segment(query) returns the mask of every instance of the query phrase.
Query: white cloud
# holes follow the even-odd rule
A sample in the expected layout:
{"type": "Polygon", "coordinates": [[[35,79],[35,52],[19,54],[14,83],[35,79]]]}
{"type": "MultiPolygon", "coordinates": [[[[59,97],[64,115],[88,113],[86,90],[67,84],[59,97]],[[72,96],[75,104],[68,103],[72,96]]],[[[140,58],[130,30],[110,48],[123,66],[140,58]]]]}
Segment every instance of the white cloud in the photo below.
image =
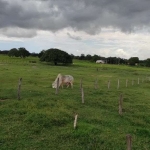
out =
{"type": "Polygon", "coordinates": [[[129,58],[129,54],[122,49],[117,49],[115,52],[115,56],[117,57],[124,58],[129,58]]]}
{"type": "MultiPolygon", "coordinates": [[[[37,31],[36,36],[30,38],[16,37],[12,37],[4,36],[2,31],[0,35],[0,49],[7,49],[2,47],[4,46],[2,45],[8,46],[13,45],[13,42],[18,42],[18,43],[17,47],[21,47],[23,46],[30,50],[32,51],[30,52],[39,52],[44,49],[55,48],[59,48],[69,53],[70,54],[78,55],[85,54],[85,55],[89,54],[93,55],[95,54],[106,57],[111,57],[109,56],[115,57],[128,58],[136,56],[140,58],[141,59],[145,59],[149,57],[150,57],[150,51],[149,49],[150,45],[149,40],[150,42],[150,33],[141,32],[135,33],[129,33],[131,34],[123,33],[119,30],[115,30],[112,28],[106,28],[102,29],[100,33],[96,35],[90,35],[82,31],[75,31],[70,28],[68,28],[54,33],[53,32],[45,31],[41,30],[37,31]],[[82,37],[82,40],[73,40],[75,39],[69,37],[67,33],[74,37],[82,37]],[[10,43],[6,45],[2,42],[1,41],[6,41],[10,43]]],[[[19,29],[18,28],[19,34],[28,34],[29,32],[26,33],[26,30],[19,29]]],[[[8,30],[9,35],[11,33],[15,34],[16,33],[11,31],[13,30],[8,30]]]]}

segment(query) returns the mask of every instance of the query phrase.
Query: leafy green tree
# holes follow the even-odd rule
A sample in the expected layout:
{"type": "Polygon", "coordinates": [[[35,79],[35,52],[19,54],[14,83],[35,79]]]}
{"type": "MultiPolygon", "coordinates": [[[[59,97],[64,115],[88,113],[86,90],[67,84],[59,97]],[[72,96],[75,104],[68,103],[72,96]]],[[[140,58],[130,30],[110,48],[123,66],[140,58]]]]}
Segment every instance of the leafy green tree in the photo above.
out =
{"type": "Polygon", "coordinates": [[[0,50],[0,54],[4,54],[8,55],[9,51],[10,50],[0,50]]]}
{"type": "Polygon", "coordinates": [[[71,64],[72,63],[72,59],[71,55],[70,55],[64,51],[58,49],[52,48],[47,50],[46,50],[41,57],[40,60],[41,61],[51,62],[55,64],[56,65],[59,63],[67,64],[71,64]]]}
{"type": "Polygon", "coordinates": [[[12,48],[8,53],[8,56],[11,57],[19,57],[19,52],[16,48],[12,48]]]}
{"type": "Polygon", "coordinates": [[[33,52],[29,54],[31,55],[30,56],[34,57],[38,57],[40,55],[37,53],[33,52]]]}
{"type": "Polygon", "coordinates": [[[71,55],[71,56],[73,60],[75,56],[72,54],[71,55]]]}
{"type": "Polygon", "coordinates": [[[149,67],[150,67],[150,59],[149,57],[146,61],[146,66],[149,67]]]}
{"type": "Polygon", "coordinates": [[[139,58],[137,57],[131,57],[128,61],[130,65],[136,65],[134,64],[139,63],[139,58]]]}
{"type": "Polygon", "coordinates": [[[92,56],[89,54],[85,56],[86,60],[92,60],[92,56]]]}
{"type": "Polygon", "coordinates": [[[42,50],[38,55],[38,56],[40,59],[45,52],[45,50],[42,50]]]}
{"type": "Polygon", "coordinates": [[[28,57],[30,54],[31,53],[24,48],[25,47],[22,47],[18,48],[19,52],[19,56],[22,58],[28,57]]]}
{"type": "Polygon", "coordinates": [[[100,56],[99,56],[95,54],[92,58],[92,61],[96,62],[95,61],[100,59],[100,56]]]}
{"type": "Polygon", "coordinates": [[[108,57],[107,60],[108,64],[117,64],[118,63],[118,59],[115,57],[108,57]]]}
{"type": "Polygon", "coordinates": [[[86,55],[82,54],[81,53],[80,60],[85,60],[85,56],[86,55]]]}

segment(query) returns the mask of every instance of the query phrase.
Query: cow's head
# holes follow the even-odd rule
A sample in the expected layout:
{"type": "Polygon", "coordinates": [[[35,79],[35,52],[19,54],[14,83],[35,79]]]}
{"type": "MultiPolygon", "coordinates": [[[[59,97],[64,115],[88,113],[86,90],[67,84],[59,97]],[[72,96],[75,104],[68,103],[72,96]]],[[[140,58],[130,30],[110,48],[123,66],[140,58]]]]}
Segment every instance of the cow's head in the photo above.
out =
{"type": "Polygon", "coordinates": [[[52,88],[57,88],[57,83],[55,82],[52,83],[52,88]]]}

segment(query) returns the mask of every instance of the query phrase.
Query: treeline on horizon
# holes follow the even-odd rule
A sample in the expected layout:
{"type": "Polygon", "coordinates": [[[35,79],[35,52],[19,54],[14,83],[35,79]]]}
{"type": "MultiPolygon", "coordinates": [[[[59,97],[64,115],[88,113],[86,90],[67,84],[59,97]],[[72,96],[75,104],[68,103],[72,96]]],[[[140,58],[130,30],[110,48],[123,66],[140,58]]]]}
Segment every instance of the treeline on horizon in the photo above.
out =
{"type": "MultiPolygon", "coordinates": [[[[128,59],[126,59],[118,57],[104,57],[97,55],[96,54],[92,56],[93,55],[87,54],[88,55],[82,54],[80,56],[76,56],[72,54],[71,53],[71,57],[74,59],[83,60],[87,60],[92,62],[96,62],[96,60],[103,60],[105,63],[110,64],[124,64],[129,65],[127,64],[134,66],[134,65],[145,66],[150,67],[150,58],[148,58],[144,60],[139,60],[139,58],[137,57],[132,57],[128,59]]],[[[10,50],[0,50],[0,54],[8,55],[9,51],[10,50]]],[[[29,51],[30,55],[31,56],[35,57],[39,57],[39,56],[41,52],[39,53],[34,53],[36,52],[30,53],[29,51]]]]}

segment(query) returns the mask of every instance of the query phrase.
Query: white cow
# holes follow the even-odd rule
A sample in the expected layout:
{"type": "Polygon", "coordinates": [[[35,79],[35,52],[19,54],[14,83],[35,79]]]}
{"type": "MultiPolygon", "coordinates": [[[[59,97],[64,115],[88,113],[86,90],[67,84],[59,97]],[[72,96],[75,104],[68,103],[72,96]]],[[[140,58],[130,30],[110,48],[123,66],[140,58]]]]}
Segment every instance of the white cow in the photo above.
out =
{"type": "Polygon", "coordinates": [[[70,84],[73,89],[73,84],[74,80],[73,76],[69,75],[64,75],[58,74],[56,79],[55,80],[52,84],[52,88],[57,88],[57,81],[59,78],[59,88],[61,85],[62,89],[64,84],[67,85],[67,89],[68,88],[70,84]]]}

